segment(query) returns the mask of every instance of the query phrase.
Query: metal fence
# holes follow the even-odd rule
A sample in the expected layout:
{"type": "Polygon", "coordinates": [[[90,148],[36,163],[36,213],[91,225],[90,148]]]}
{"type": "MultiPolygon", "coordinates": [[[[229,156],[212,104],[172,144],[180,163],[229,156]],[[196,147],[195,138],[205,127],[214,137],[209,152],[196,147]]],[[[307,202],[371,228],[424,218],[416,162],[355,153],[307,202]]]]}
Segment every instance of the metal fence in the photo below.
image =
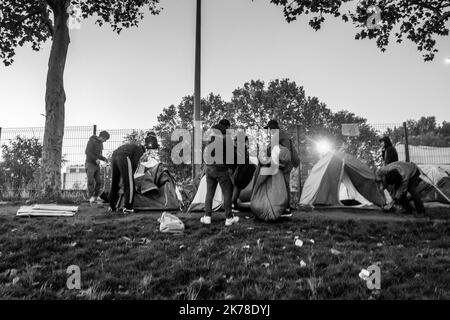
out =
{"type": "MultiPolygon", "coordinates": [[[[366,158],[362,160],[373,166],[377,162],[376,159],[379,155],[379,147],[378,138],[384,135],[389,135],[399,154],[399,160],[410,161],[420,164],[450,164],[450,148],[438,148],[412,145],[410,140],[414,138],[410,136],[405,123],[395,123],[391,124],[371,124],[362,126],[359,137],[343,137],[340,132],[328,137],[332,139],[338,136],[349,145],[356,144],[360,147],[364,144],[369,144],[366,158]]],[[[61,173],[62,179],[62,190],[85,190],[87,186],[87,180],[84,166],[85,156],[85,148],[88,140],[93,134],[97,134],[104,129],[110,133],[110,139],[104,143],[104,153],[106,157],[124,142],[126,136],[141,129],[111,129],[101,128],[95,126],[80,126],[66,127],[64,132],[63,147],[63,165],[61,173]]],[[[301,126],[294,126],[287,129],[299,151],[301,162],[299,168],[294,170],[291,177],[292,191],[300,193],[301,188],[318,158],[317,154],[314,150],[314,142],[315,136],[303,130],[301,126]]],[[[42,143],[44,132],[44,127],[31,127],[29,128],[0,128],[0,150],[2,146],[8,145],[19,136],[23,138],[36,138],[42,143]]],[[[0,191],[4,191],[5,187],[0,182],[0,191]]],[[[27,193],[21,195],[22,198],[27,198],[27,193]]],[[[0,152],[0,163],[3,157],[0,152]]]]}

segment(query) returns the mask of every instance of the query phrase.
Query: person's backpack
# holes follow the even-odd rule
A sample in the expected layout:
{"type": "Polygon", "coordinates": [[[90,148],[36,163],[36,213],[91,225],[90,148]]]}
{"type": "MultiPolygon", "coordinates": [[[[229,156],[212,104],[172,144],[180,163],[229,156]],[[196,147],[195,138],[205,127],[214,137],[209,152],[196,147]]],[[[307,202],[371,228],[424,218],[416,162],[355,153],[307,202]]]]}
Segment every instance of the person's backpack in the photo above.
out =
{"type": "Polygon", "coordinates": [[[290,146],[291,158],[291,162],[294,168],[297,168],[300,164],[300,159],[297,151],[293,143],[291,138],[290,141],[290,146]]]}
{"type": "Polygon", "coordinates": [[[183,222],[177,217],[167,212],[163,212],[161,216],[158,220],[159,223],[160,221],[160,231],[166,233],[181,233],[183,232],[185,227],[183,222]]]}

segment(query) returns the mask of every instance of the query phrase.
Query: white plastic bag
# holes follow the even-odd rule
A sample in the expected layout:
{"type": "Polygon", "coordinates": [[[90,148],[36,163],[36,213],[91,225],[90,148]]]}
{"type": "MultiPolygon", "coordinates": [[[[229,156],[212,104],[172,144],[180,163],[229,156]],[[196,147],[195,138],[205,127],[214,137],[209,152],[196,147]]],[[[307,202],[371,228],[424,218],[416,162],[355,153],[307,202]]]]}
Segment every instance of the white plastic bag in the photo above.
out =
{"type": "Polygon", "coordinates": [[[163,212],[161,216],[158,220],[159,223],[160,221],[160,231],[166,233],[181,233],[183,232],[185,227],[183,222],[177,217],[167,212],[163,212]]]}

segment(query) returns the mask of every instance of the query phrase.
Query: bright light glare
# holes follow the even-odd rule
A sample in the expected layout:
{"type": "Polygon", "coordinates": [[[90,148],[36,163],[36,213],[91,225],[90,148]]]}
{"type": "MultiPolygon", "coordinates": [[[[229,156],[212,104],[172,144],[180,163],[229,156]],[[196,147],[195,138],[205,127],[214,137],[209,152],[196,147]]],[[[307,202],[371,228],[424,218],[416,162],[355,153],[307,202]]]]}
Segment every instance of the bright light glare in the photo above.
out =
{"type": "Polygon", "coordinates": [[[444,60],[445,64],[450,65],[450,57],[448,57],[444,60]]]}
{"type": "Polygon", "coordinates": [[[331,151],[332,149],[332,145],[326,140],[321,140],[316,142],[316,148],[320,155],[321,154],[325,154],[331,151]]]}

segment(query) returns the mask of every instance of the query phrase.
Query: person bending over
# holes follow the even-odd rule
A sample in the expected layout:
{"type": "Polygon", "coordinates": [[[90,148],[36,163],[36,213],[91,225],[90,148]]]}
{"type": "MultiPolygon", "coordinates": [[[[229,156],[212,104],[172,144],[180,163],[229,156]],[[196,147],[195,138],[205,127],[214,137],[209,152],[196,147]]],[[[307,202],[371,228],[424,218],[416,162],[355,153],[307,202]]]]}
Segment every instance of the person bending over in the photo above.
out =
{"type": "Polygon", "coordinates": [[[124,203],[123,214],[134,213],[133,204],[135,189],[134,178],[134,174],[137,169],[140,160],[146,151],[158,148],[157,138],[155,133],[149,131],[144,141],[144,145],[133,143],[128,143],[121,146],[114,151],[112,155],[111,165],[112,171],[112,178],[111,187],[109,195],[109,199],[110,205],[109,212],[114,212],[117,210],[118,194],[120,187],[119,185],[122,178],[124,193],[124,203]]]}
{"type": "Polygon", "coordinates": [[[395,202],[399,203],[403,208],[403,213],[412,214],[412,207],[408,198],[407,193],[411,194],[417,213],[424,214],[425,210],[424,205],[420,197],[419,183],[421,183],[419,167],[413,163],[398,161],[382,167],[377,173],[379,178],[387,189],[390,190],[392,196],[395,202]]]}

